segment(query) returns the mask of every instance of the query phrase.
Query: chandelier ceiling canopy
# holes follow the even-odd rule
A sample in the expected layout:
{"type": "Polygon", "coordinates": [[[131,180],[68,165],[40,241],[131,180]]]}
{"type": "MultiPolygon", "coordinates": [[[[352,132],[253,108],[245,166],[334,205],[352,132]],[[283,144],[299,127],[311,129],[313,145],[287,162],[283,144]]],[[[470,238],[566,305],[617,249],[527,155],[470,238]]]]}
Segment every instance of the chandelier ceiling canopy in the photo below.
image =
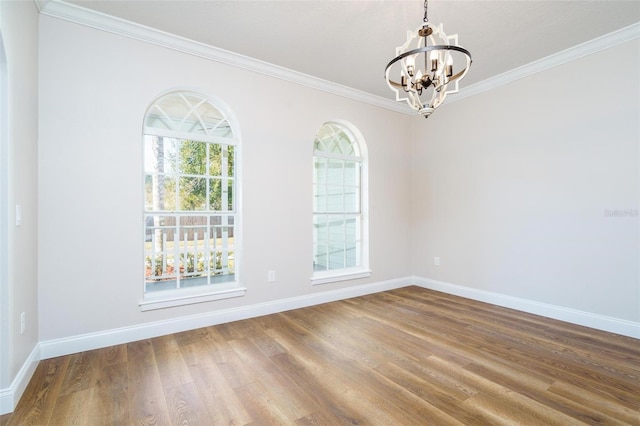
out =
{"type": "Polygon", "coordinates": [[[458,84],[468,71],[472,62],[470,52],[458,44],[458,34],[448,36],[444,33],[443,24],[436,26],[430,23],[427,16],[427,0],[425,0],[423,22],[416,30],[407,32],[407,40],[403,45],[396,48],[396,57],[387,64],[385,71],[385,78],[388,85],[396,94],[396,101],[406,101],[408,105],[426,118],[430,116],[436,108],[442,104],[448,94],[458,93],[458,84]]]}

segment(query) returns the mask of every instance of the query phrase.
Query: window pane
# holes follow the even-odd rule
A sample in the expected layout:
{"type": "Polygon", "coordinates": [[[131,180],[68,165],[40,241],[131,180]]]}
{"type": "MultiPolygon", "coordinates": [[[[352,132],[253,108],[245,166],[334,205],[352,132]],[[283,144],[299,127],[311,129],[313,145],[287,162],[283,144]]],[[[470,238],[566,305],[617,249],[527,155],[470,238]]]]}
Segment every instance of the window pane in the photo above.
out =
{"type": "Polygon", "coordinates": [[[226,156],[227,176],[232,177],[234,176],[235,151],[235,146],[228,146],[226,147],[226,151],[225,153],[223,149],[223,159],[225,154],[226,156]]]}
{"type": "Polygon", "coordinates": [[[345,222],[345,240],[348,242],[354,242],[359,240],[359,222],[358,218],[351,217],[353,218],[347,218],[345,222]]]}
{"type": "MultiPolygon", "coordinates": [[[[205,242],[207,227],[207,220],[206,216],[188,216],[180,218],[180,239],[178,249],[180,260],[180,273],[181,279],[201,277],[206,269],[205,263],[207,248],[205,242]]],[[[197,284],[194,280],[189,283],[182,283],[181,287],[188,285],[192,286],[197,284]]],[[[206,280],[200,280],[201,284],[206,284],[206,280]]]]}
{"type": "Polygon", "coordinates": [[[176,149],[177,143],[175,139],[171,138],[157,136],[145,135],[144,142],[145,172],[171,173],[175,172],[176,149]]]}
{"type": "Polygon", "coordinates": [[[210,222],[209,243],[211,247],[219,248],[223,247],[233,251],[234,241],[234,224],[233,217],[229,216],[210,216],[210,222]]]}
{"type": "Polygon", "coordinates": [[[234,207],[234,182],[230,179],[210,179],[210,195],[209,200],[210,206],[210,210],[217,211],[233,211],[234,207]]]}
{"type": "Polygon", "coordinates": [[[327,159],[320,157],[314,157],[314,181],[318,184],[326,184],[326,165],[327,159]]]}
{"type": "Polygon", "coordinates": [[[331,153],[336,154],[342,154],[340,142],[334,138],[331,142],[330,147],[329,149],[331,153]]]}
{"type": "Polygon", "coordinates": [[[314,215],[314,223],[313,227],[314,231],[314,235],[313,236],[314,242],[322,243],[328,241],[327,228],[327,215],[314,215]]]}
{"type": "Polygon", "coordinates": [[[351,161],[345,161],[344,168],[344,185],[354,186],[359,185],[360,167],[360,163],[351,161]]]}
{"type": "Polygon", "coordinates": [[[178,173],[182,174],[197,175],[205,175],[206,157],[207,143],[187,140],[183,140],[180,144],[179,156],[177,160],[178,168],[178,173]]]}
{"type": "MultiPolygon", "coordinates": [[[[206,228],[207,222],[207,216],[195,215],[193,216],[181,216],[179,219],[179,224],[183,230],[189,230],[188,235],[190,240],[198,239],[195,230],[201,230],[206,228]]],[[[200,235],[200,239],[205,237],[202,235],[200,235]]]]}
{"type": "Polygon", "coordinates": [[[206,179],[202,178],[188,177],[181,177],[179,181],[180,195],[180,210],[185,211],[201,211],[206,210],[206,179]]]}
{"type": "Polygon", "coordinates": [[[337,217],[333,217],[329,220],[328,227],[328,237],[330,241],[335,242],[340,242],[344,241],[345,235],[344,219],[341,215],[337,217]]]}
{"type": "Polygon", "coordinates": [[[175,218],[167,216],[154,216],[148,216],[145,220],[145,275],[147,283],[157,283],[163,281],[175,280],[176,277],[175,264],[174,238],[177,230],[175,218]]]}
{"type": "Polygon", "coordinates": [[[342,154],[347,155],[354,155],[351,139],[342,131],[338,134],[337,139],[337,143],[340,147],[339,149],[342,154]]]}
{"type": "Polygon", "coordinates": [[[211,216],[210,221],[209,246],[211,250],[208,259],[210,266],[210,274],[212,277],[226,275],[232,278],[223,280],[216,278],[215,282],[223,282],[232,280],[235,266],[234,261],[234,237],[233,218],[226,216],[211,216]]]}
{"type": "Polygon", "coordinates": [[[326,212],[342,212],[344,208],[343,188],[339,186],[327,186],[326,189],[327,192],[326,197],[326,212]]]}
{"type": "Polygon", "coordinates": [[[329,245],[329,264],[328,269],[340,269],[346,267],[345,262],[345,247],[344,243],[333,243],[329,245]]]}
{"type": "Polygon", "coordinates": [[[313,262],[314,266],[314,270],[328,270],[328,246],[325,244],[319,244],[314,247],[314,258],[313,262]]]}
{"type": "Polygon", "coordinates": [[[182,93],[180,95],[184,101],[180,104],[185,107],[185,111],[179,114],[180,131],[198,134],[209,134],[211,129],[217,126],[220,122],[225,120],[223,115],[209,102],[201,96],[196,94],[182,93]]]}
{"type": "Polygon", "coordinates": [[[153,190],[157,183],[157,176],[153,176],[147,174],[144,181],[145,195],[145,211],[149,211],[154,210],[154,194],[157,192],[153,190]]]}
{"type": "Polygon", "coordinates": [[[327,180],[327,184],[340,185],[344,184],[344,178],[343,167],[344,161],[332,159],[328,159],[326,167],[327,180]]]}
{"type": "Polygon", "coordinates": [[[209,173],[211,176],[226,177],[232,177],[234,174],[234,153],[235,151],[233,146],[229,146],[217,144],[210,144],[209,155],[209,173]]]}
{"type": "Polygon", "coordinates": [[[226,217],[228,224],[229,227],[233,227],[235,224],[235,216],[228,216],[226,217]]]}
{"type": "Polygon", "coordinates": [[[344,199],[345,203],[344,207],[344,211],[352,213],[355,212],[359,212],[359,204],[360,198],[359,193],[360,195],[359,189],[355,187],[345,187],[344,199]]]}
{"type": "Polygon", "coordinates": [[[356,243],[347,243],[346,245],[345,262],[345,266],[348,267],[354,267],[359,266],[358,263],[358,257],[357,252],[356,243]]]}
{"type": "Polygon", "coordinates": [[[349,217],[342,215],[314,215],[314,270],[331,270],[358,266],[360,261],[359,252],[359,217],[349,217]]]}
{"type": "Polygon", "coordinates": [[[152,191],[153,211],[176,211],[176,180],[174,177],[158,175],[154,177],[158,179],[157,189],[152,191]]]}
{"type": "MultiPolygon", "coordinates": [[[[227,211],[233,211],[234,209],[234,188],[233,184],[234,184],[233,180],[228,180],[227,183],[226,198],[227,202],[226,207],[223,205],[224,210],[227,211]]],[[[223,192],[223,197],[225,197],[225,195],[223,192]]]]}
{"type": "Polygon", "coordinates": [[[221,181],[218,179],[210,179],[210,194],[209,198],[210,210],[221,211],[222,209],[222,198],[221,181]]]}
{"type": "Polygon", "coordinates": [[[315,212],[327,212],[327,200],[326,187],[322,186],[314,185],[314,204],[313,208],[315,212]]]}
{"type": "Polygon", "coordinates": [[[210,144],[209,151],[209,176],[221,176],[222,168],[222,150],[221,145],[217,144],[210,144]]]}

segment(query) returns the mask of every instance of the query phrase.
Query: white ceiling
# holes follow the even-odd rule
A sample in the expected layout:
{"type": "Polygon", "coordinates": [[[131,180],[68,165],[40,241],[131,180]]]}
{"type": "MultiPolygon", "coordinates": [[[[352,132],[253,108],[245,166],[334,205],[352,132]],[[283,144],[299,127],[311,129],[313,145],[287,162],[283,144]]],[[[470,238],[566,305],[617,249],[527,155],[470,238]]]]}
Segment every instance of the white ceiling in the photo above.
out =
{"type": "MultiPolygon", "coordinates": [[[[264,61],[383,97],[391,98],[392,94],[384,82],[384,67],[393,58],[396,47],[404,43],[407,30],[416,28],[423,22],[423,2],[419,0],[258,0],[71,0],[67,2],[264,61]]],[[[442,22],[447,35],[458,33],[460,44],[472,52],[473,64],[461,87],[473,84],[640,21],[640,0],[615,1],[611,0],[534,1],[522,0],[431,0],[428,5],[429,21],[436,24],[442,22]]],[[[594,84],[597,78],[604,70],[594,70],[594,84]]]]}

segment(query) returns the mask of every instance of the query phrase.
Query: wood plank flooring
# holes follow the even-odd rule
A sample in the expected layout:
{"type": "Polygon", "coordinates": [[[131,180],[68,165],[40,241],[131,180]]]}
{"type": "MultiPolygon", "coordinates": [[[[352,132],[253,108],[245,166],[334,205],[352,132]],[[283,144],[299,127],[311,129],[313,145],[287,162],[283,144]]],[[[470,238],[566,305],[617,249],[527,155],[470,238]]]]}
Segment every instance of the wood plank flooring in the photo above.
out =
{"type": "Polygon", "coordinates": [[[161,337],[42,361],[14,413],[0,417],[1,425],[366,425],[566,425],[583,424],[640,425],[640,341],[416,287],[405,288],[161,337]]]}

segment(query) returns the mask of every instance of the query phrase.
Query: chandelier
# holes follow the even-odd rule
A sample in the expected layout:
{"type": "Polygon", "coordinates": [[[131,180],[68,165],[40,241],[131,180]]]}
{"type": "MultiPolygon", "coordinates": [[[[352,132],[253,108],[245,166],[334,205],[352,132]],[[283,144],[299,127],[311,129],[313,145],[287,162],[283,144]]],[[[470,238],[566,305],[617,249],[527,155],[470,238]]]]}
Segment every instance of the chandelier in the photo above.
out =
{"type": "Polygon", "coordinates": [[[424,16],[422,25],[414,31],[407,31],[407,41],[401,46],[396,48],[396,57],[386,65],[385,78],[388,85],[396,94],[396,101],[406,101],[410,107],[417,111],[427,119],[436,108],[442,104],[449,93],[458,93],[458,82],[466,75],[472,62],[471,53],[459,45],[457,34],[448,37],[443,30],[443,24],[435,26],[428,22],[427,11],[427,0],[424,1],[424,16]]]}

